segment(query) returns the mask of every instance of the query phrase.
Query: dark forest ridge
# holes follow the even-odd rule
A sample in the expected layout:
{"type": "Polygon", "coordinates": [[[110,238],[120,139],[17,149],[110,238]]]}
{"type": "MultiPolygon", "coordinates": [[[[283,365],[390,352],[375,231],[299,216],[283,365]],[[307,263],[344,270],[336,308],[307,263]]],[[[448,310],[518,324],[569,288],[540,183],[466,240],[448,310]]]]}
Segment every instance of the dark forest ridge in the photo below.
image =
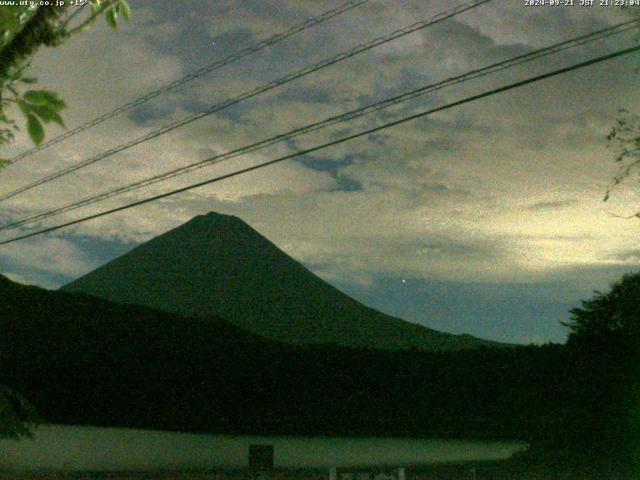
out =
{"type": "Polygon", "coordinates": [[[0,275],[0,383],[27,397],[46,422],[77,425],[114,426],[190,432],[272,434],[420,436],[433,437],[526,438],[534,429],[548,426],[548,420],[540,421],[540,413],[547,414],[549,395],[536,396],[533,392],[562,388],[563,394],[549,394],[562,403],[576,390],[563,388],[573,372],[567,371],[563,382],[549,383],[559,364],[568,364],[562,347],[481,348],[446,352],[393,351],[323,345],[311,346],[289,345],[254,336],[219,318],[188,318],[146,307],[118,304],[84,294],[53,291],[17,284],[0,275]]]}
{"type": "Polygon", "coordinates": [[[365,306],[319,278],[237,217],[215,213],[200,216],[135,248],[131,251],[63,287],[64,291],[85,293],[120,303],[143,305],[182,315],[198,317],[218,316],[225,319],[252,333],[289,343],[310,344],[332,344],[357,347],[390,349],[455,350],[500,344],[464,335],[448,334],[390,316],[365,306]]]}

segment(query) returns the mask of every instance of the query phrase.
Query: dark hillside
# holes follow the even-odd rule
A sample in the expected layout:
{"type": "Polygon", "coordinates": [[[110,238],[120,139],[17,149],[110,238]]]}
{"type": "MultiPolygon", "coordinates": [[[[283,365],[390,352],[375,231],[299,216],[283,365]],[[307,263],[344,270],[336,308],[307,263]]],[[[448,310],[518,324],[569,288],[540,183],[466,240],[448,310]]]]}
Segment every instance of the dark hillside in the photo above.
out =
{"type": "Polygon", "coordinates": [[[560,426],[557,405],[572,395],[572,389],[557,388],[573,381],[570,376],[554,370],[565,359],[562,347],[472,350],[459,352],[424,353],[413,351],[390,352],[329,346],[291,346],[261,339],[216,318],[185,318],[149,308],[119,305],[85,295],[56,292],[17,285],[3,278],[0,284],[1,315],[0,320],[0,380],[28,396],[48,421],[213,432],[384,434],[504,437],[519,438],[560,426]]]}

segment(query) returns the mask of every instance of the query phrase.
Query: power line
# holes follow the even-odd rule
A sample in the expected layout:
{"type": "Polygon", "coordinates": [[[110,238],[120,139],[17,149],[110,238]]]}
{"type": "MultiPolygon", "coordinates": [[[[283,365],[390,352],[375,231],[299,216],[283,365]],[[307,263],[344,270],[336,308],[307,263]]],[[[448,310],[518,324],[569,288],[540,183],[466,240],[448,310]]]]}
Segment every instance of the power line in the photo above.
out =
{"type": "Polygon", "coordinates": [[[200,77],[274,45],[310,28],[318,25],[343,13],[361,6],[370,0],[351,0],[338,7],[327,11],[285,31],[273,35],[257,43],[244,48],[222,59],[198,69],[174,81],[135,99],[90,121],[72,129],[40,145],[30,149],[10,159],[10,163],[15,163],[25,158],[50,147],[65,140],[145,103],[160,95],[175,89],[200,77]]]}
{"type": "Polygon", "coordinates": [[[81,169],[116,154],[170,132],[183,126],[256,96],[317,71],[353,57],[359,54],[448,19],[493,0],[474,0],[438,14],[426,20],[415,23],[409,26],[355,47],[349,50],[265,84],[247,92],[197,113],[186,117],[173,123],[118,146],[26,185],[10,192],[0,195],[0,201],[4,201],[17,195],[81,169]]]}
{"type": "Polygon", "coordinates": [[[626,32],[639,26],[640,19],[636,19],[571,39],[474,70],[454,77],[421,87],[369,105],[318,121],[260,141],[181,167],[128,184],[97,195],[92,195],[70,204],[50,210],[1,226],[0,231],[12,229],[40,220],[49,218],[163,181],[252,152],[337,124],[353,120],[435,91],[468,81],[545,57],[562,51],[626,32]]]}
{"type": "Polygon", "coordinates": [[[438,112],[442,111],[533,83],[608,60],[635,52],[640,50],[640,45],[618,51],[589,60],[513,83],[431,109],[427,110],[351,135],[252,166],[180,188],[121,206],[27,234],[0,242],[0,245],[10,244],[18,241],[105,216],[201,187],[244,174],[294,158],[311,153],[383,130],[438,112]]]}

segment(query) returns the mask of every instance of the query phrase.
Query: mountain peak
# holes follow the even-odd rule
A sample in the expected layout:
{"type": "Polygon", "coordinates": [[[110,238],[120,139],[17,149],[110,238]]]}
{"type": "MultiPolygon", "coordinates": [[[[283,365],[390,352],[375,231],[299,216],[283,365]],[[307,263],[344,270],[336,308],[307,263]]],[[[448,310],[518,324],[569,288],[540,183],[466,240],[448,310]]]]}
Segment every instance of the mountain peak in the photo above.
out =
{"type": "Polygon", "coordinates": [[[205,214],[198,215],[192,218],[192,219],[182,226],[183,227],[191,223],[216,223],[214,224],[225,223],[229,224],[236,223],[241,223],[247,225],[239,217],[232,215],[212,211],[205,214]]]}
{"type": "Polygon", "coordinates": [[[211,211],[206,214],[196,216],[193,218],[200,219],[204,219],[218,221],[222,220],[229,221],[241,221],[241,219],[235,215],[225,214],[213,211],[211,211]]]}

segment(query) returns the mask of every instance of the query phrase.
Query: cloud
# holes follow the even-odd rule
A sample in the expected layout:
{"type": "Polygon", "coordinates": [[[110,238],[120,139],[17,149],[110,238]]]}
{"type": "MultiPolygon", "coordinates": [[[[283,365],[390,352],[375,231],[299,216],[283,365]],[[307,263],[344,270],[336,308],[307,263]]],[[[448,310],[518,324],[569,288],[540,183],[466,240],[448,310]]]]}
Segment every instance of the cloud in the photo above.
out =
{"type": "Polygon", "coordinates": [[[540,211],[561,209],[567,207],[574,205],[576,202],[576,200],[549,200],[537,202],[525,208],[528,210],[535,211],[540,211]]]}
{"type": "Polygon", "coordinates": [[[640,264],[640,249],[630,249],[610,255],[609,258],[614,262],[623,264],[636,265],[640,264]]]}
{"type": "Polygon", "coordinates": [[[30,284],[34,284],[46,287],[55,287],[78,276],[87,271],[98,267],[100,263],[89,253],[80,248],[75,242],[60,238],[50,238],[45,240],[29,240],[16,244],[4,246],[0,254],[0,264],[4,267],[1,273],[15,280],[30,284]]]}

